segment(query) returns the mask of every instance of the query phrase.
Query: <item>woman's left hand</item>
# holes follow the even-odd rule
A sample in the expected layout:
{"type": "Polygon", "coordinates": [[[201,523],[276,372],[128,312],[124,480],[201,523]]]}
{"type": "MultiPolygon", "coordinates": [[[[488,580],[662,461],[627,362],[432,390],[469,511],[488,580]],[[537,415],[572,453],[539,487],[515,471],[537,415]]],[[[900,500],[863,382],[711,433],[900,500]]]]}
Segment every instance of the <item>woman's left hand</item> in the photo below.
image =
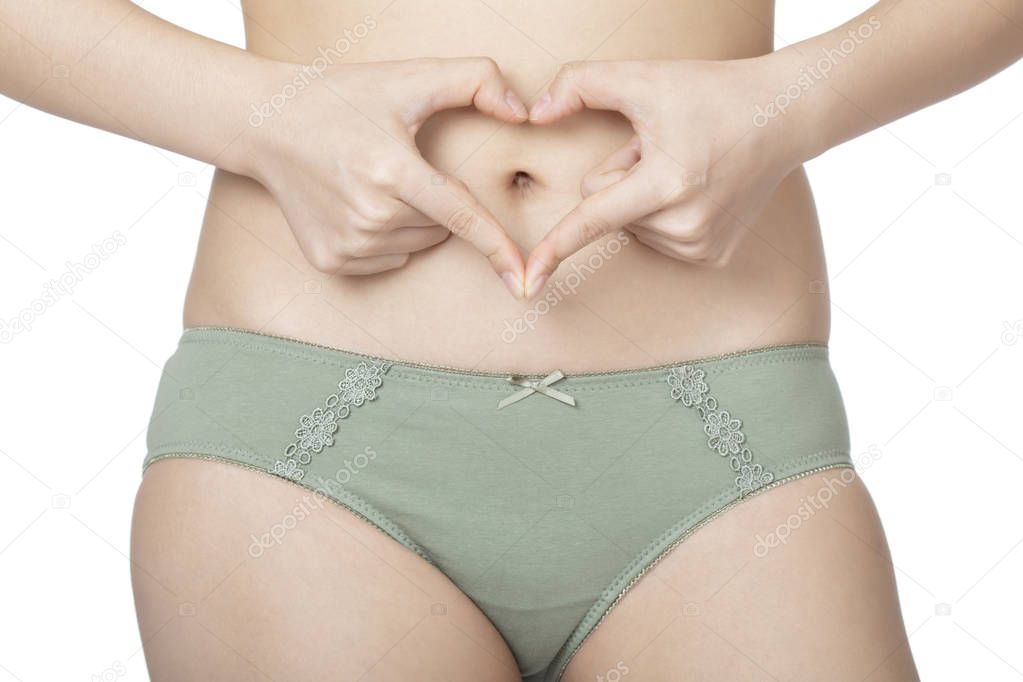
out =
{"type": "Polygon", "coordinates": [[[803,161],[797,123],[777,120],[792,116],[792,112],[771,118],[763,111],[788,89],[779,80],[798,76],[798,72],[782,73],[766,57],[732,61],[619,61],[570,63],[561,69],[547,91],[533,104],[529,120],[537,125],[555,122],[586,108],[618,111],[630,120],[637,135],[590,172],[582,181],[583,200],[552,229],[530,255],[526,271],[526,295],[534,296],[562,260],[606,234],[624,226],[644,244],[672,258],[703,265],[723,266],[782,180],[803,161]]]}

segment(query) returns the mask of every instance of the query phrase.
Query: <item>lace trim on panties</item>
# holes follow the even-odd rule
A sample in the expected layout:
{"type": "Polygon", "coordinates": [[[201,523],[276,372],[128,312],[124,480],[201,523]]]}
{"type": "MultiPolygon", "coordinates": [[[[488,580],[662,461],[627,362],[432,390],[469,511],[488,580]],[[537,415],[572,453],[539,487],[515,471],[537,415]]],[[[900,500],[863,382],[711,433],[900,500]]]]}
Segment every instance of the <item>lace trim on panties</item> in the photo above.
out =
{"type": "Polygon", "coordinates": [[[742,421],[732,416],[730,412],[719,407],[718,400],[710,393],[705,370],[691,365],[684,365],[669,370],[666,380],[670,387],[672,398],[680,401],[685,407],[695,409],[702,420],[708,447],[723,457],[727,457],[732,470],[736,473],[735,484],[741,496],[745,496],[774,481],[774,474],[764,470],[761,464],[753,462],[753,453],[746,444],[746,436],[742,429],[742,421]]]}
{"type": "Polygon", "coordinates": [[[270,469],[271,473],[300,482],[306,474],[305,466],[311,462],[313,455],[334,444],[334,435],[338,430],[340,421],[350,416],[351,410],[377,398],[376,389],[382,385],[383,377],[390,367],[389,363],[373,361],[360,363],[354,367],[346,369],[343,377],[338,383],[338,390],[327,397],[321,406],[299,418],[294,441],[285,449],[283,459],[278,459],[270,469]]]}

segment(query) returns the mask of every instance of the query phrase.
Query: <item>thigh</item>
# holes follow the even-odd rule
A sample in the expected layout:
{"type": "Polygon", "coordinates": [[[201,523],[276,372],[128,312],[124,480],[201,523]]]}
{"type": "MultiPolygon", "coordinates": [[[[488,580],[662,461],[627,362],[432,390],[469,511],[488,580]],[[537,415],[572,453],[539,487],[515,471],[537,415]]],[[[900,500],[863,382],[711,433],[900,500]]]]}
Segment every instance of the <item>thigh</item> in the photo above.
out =
{"type": "Polygon", "coordinates": [[[905,682],[919,680],[908,647],[896,592],[892,564],[880,522],[866,489],[850,470],[831,470],[789,482],[736,505],[696,531],[640,580],[580,649],[563,678],[567,682],[625,678],[639,681],[698,680],[905,682]]]}
{"type": "Polygon", "coordinates": [[[289,482],[229,464],[193,459],[169,459],[154,463],[146,472],[137,498],[132,531],[132,569],[137,611],[147,661],[153,682],[188,680],[314,680],[381,682],[392,680],[490,680],[502,682],[520,679],[511,652],[486,618],[441,572],[379,530],[344,509],[289,482]]]}

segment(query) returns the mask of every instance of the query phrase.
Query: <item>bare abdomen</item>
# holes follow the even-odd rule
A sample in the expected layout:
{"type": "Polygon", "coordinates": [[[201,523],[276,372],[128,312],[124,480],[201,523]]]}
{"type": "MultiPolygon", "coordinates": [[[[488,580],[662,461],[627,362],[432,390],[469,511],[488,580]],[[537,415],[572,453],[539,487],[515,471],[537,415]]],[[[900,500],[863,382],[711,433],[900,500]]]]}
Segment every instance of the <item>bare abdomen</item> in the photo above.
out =
{"type": "MultiPolygon", "coordinates": [[[[583,371],[646,366],[752,347],[807,340],[826,341],[828,328],[824,265],[815,213],[805,176],[800,170],[785,182],[727,269],[711,270],[671,260],[648,249],[626,233],[603,240],[564,263],[540,300],[525,303],[512,301],[483,257],[456,238],[414,257],[405,268],[384,275],[327,279],[304,261],[273,199],[255,182],[220,172],[216,178],[186,306],[186,324],[238,326],[362,352],[440,365],[498,371],[583,371]]],[[[758,55],[771,49],[770,3],[648,2],[630,18],[626,2],[598,10],[584,2],[454,2],[440,5],[398,0],[378,15],[375,2],[297,2],[285,4],[267,1],[247,3],[250,49],[283,60],[309,63],[320,54],[340,55],[345,63],[424,57],[492,56],[526,100],[541,90],[562,62],[577,59],[734,58],[758,55]]],[[[578,200],[582,175],[632,135],[630,125],[618,114],[588,111],[553,127],[505,126],[463,109],[432,118],[417,137],[421,151],[437,168],[463,179],[526,253],[578,200]]]]}

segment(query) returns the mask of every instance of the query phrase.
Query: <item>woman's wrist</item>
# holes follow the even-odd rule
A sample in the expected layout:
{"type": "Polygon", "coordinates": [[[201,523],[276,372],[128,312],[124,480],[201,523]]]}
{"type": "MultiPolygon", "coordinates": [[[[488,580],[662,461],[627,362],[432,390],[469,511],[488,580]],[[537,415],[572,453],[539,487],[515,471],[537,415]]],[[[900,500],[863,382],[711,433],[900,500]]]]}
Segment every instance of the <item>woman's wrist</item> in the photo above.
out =
{"type": "Polygon", "coordinates": [[[262,181],[265,159],[271,158],[279,152],[281,143],[280,124],[288,108],[301,93],[297,82],[309,83],[308,75],[303,77],[304,67],[252,55],[252,59],[246,59],[239,75],[242,85],[237,91],[237,97],[221,115],[225,116],[225,130],[230,139],[221,149],[211,149],[209,162],[227,171],[262,181]]]}
{"type": "Polygon", "coordinates": [[[749,92],[755,93],[751,113],[751,123],[768,141],[772,149],[778,153],[787,165],[793,169],[821,154],[832,146],[828,141],[827,127],[823,122],[826,115],[827,94],[820,91],[829,87],[814,76],[815,70],[804,55],[790,47],[747,60],[751,63],[754,82],[749,92]]]}

